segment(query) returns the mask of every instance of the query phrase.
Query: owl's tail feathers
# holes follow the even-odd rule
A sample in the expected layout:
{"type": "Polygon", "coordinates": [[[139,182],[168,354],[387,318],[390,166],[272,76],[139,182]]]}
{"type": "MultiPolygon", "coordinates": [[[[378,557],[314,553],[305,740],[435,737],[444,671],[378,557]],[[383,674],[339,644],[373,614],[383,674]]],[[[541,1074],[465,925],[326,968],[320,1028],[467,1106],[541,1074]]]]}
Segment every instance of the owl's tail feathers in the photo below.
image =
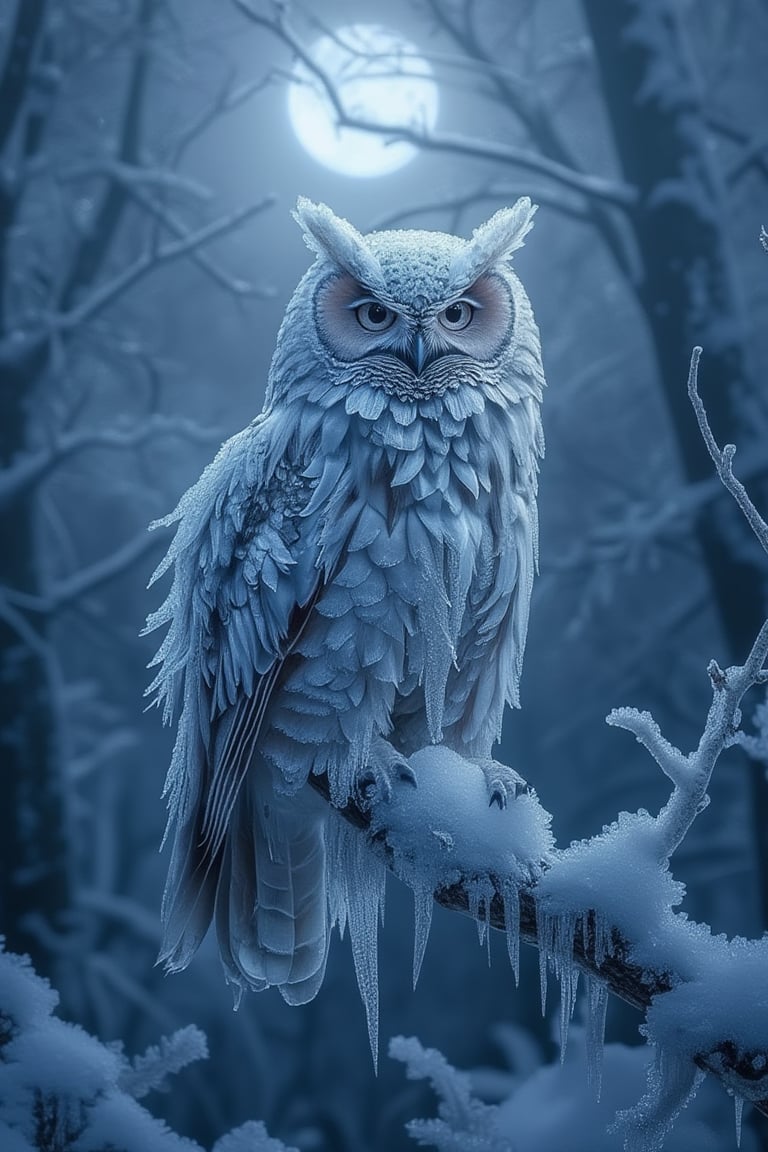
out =
{"type": "MultiPolygon", "coordinates": [[[[180,971],[187,967],[206,934],[213,915],[221,865],[221,851],[213,855],[207,849],[203,841],[201,820],[202,808],[198,797],[180,818],[176,828],[162,906],[163,937],[158,962],[163,964],[168,972],[180,971]]],[[[205,791],[201,781],[199,792],[205,791]]]]}
{"type": "Polygon", "coordinates": [[[304,1004],[315,996],[323,981],[328,951],[330,928],[326,891],[325,820],[304,811],[299,797],[291,797],[290,808],[274,798],[269,806],[252,804],[247,785],[235,805],[221,866],[216,897],[216,924],[220,953],[230,981],[259,991],[275,985],[289,1004],[304,1004]]]}

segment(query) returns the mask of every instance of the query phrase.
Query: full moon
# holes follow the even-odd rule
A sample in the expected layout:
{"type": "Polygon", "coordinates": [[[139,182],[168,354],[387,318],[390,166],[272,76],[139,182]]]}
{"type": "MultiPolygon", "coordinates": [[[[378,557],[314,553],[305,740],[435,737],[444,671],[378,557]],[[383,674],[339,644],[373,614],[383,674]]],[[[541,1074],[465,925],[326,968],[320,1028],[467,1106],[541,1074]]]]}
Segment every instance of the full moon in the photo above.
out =
{"type": "MultiPolygon", "coordinates": [[[[324,35],[311,48],[312,59],[333,83],[346,113],[377,124],[432,130],[437,119],[438,92],[429,64],[420,56],[416,47],[397,34],[381,26],[360,24],[343,28],[333,35],[324,35]]],[[[335,110],[319,78],[301,61],[293,69],[293,80],[288,89],[288,111],[295,134],[307,152],[323,165],[345,175],[359,177],[379,176],[395,171],[411,161],[417,154],[417,148],[404,141],[392,140],[386,135],[338,126],[335,110]]]]}

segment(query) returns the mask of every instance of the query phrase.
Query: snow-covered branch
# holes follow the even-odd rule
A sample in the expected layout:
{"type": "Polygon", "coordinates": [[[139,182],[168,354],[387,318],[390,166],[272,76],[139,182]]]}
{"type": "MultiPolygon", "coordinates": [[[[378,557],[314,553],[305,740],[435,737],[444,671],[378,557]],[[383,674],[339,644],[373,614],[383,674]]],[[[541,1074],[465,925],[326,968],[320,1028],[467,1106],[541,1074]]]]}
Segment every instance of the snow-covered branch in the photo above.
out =
{"type": "Polygon", "coordinates": [[[582,172],[523,147],[449,132],[436,132],[408,124],[379,122],[353,112],[345,106],[333,77],[316,62],[308,48],[286,18],[286,4],[273,4],[273,14],[268,16],[256,11],[247,0],[234,0],[235,5],[252,23],[273,33],[307,69],[319,83],[329,100],[339,126],[373,133],[394,140],[404,141],[424,150],[439,152],[499,163],[544,175],[563,186],[625,210],[631,208],[637,199],[634,187],[618,181],[582,172]]]}
{"type": "MultiPolygon", "coordinates": [[[[441,746],[423,749],[410,758],[417,788],[399,782],[389,796],[351,801],[340,814],[361,830],[372,852],[414,890],[416,914],[414,980],[418,975],[428,933],[433,899],[448,908],[470,914],[478,923],[481,943],[489,925],[504,932],[516,977],[519,939],[539,949],[542,1008],[546,1005],[548,969],[559,977],[561,1044],[564,1049],[580,972],[587,976],[589,1013],[587,1043],[592,1081],[599,1084],[607,993],[615,994],[645,1012],[643,1032],[655,1051],[644,1098],[617,1118],[628,1150],[657,1152],[677,1115],[694,1094],[705,1071],[716,1075],[735,1099],[738,1128],[744,1099],[768,1116],[768,1003],[760,993],[768,966],[768,937],[751,941],[712,936],[708,926],[693,923],[677,911],[685,889],[669,872],[669,860],[708,803],[707,790],[720,753],[745,739],[740,731],[742,698],[752,687],[768,683],[768,621],[764,622],[744,663],[724,670],[713,660],[708,667],[713,697],[698,748],[687,756],[665,738],[651,715],[627,707],[612,712],[607,723],[631,731],[672,783],[671,796],[655,818],[644,810],[623,814],[599,835],[557,851],[550,833],[550,818],[531,789],[511,800],[502,812],[488,807],[484,770],[441,746]]],[[[698,347],[691,360],[688,393],[720,480],[735,499],[761,544],[768,552],[768,527],[732,472],[733,446],[718,449],[697,390],[698,347]]],[[[312,784],[330,801],[329,782],[316,776],[312,784]]]]}

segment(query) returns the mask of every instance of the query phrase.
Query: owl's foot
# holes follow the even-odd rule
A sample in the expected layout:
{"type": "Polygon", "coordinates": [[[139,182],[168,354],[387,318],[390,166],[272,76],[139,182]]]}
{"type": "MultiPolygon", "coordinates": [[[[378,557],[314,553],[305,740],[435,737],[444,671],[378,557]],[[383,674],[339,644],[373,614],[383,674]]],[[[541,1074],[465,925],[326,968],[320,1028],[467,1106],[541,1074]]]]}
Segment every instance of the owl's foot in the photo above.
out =
{"type": "Polygon", "coordinates": [[[416,787],[417,783],[415,773],[405,757],[400,753],[384,738],[378,737],[373,741],[368,762],[357,778],[356,789],[359,801],[364,808],[383,801],[387,801],[391,798],[393,786],[398,780],[416,787]]]}
{"type": "Polygon", "coordinates": [[[498,805],[499,809],[504,809],[509,799],[515,800],[518,796],[528,794],[530,788],[528,784],[517,772],[505,765],[493,760],[485,760],[480,765],[485,776],[489,797],[489,806],[498,805]]]}

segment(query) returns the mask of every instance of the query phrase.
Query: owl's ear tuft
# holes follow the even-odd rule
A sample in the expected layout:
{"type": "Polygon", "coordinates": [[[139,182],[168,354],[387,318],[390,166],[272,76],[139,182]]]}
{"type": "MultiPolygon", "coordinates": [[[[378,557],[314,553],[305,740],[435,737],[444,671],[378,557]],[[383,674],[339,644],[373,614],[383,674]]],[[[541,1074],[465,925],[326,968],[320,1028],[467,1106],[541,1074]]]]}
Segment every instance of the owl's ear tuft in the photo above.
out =
{"type": "Polygon", "coordinates": [[[513,207],[499,210],[486,222],[474,231],[472,238],[454,259],[451,269],[451,286],[460,289],[469,285],[494,264],[510,258],[513,252],[523,246],[526,236],[533,226],[533,218],[537,209],[528,197],[521,197],[513,207]]]}
{"type": "Polygon", "coordinates": [[[363,236],[346,220],[335,215],[330,208],[323,204],[316,204],[304,197],[299,197],[296,208],[292,214],[302,229],[307,246],[319,255],[325,257],[354,276],[362,285],[374,291],[382,292],[385,288],[381,268],[378,261],[368,247],[363,236]]]}

